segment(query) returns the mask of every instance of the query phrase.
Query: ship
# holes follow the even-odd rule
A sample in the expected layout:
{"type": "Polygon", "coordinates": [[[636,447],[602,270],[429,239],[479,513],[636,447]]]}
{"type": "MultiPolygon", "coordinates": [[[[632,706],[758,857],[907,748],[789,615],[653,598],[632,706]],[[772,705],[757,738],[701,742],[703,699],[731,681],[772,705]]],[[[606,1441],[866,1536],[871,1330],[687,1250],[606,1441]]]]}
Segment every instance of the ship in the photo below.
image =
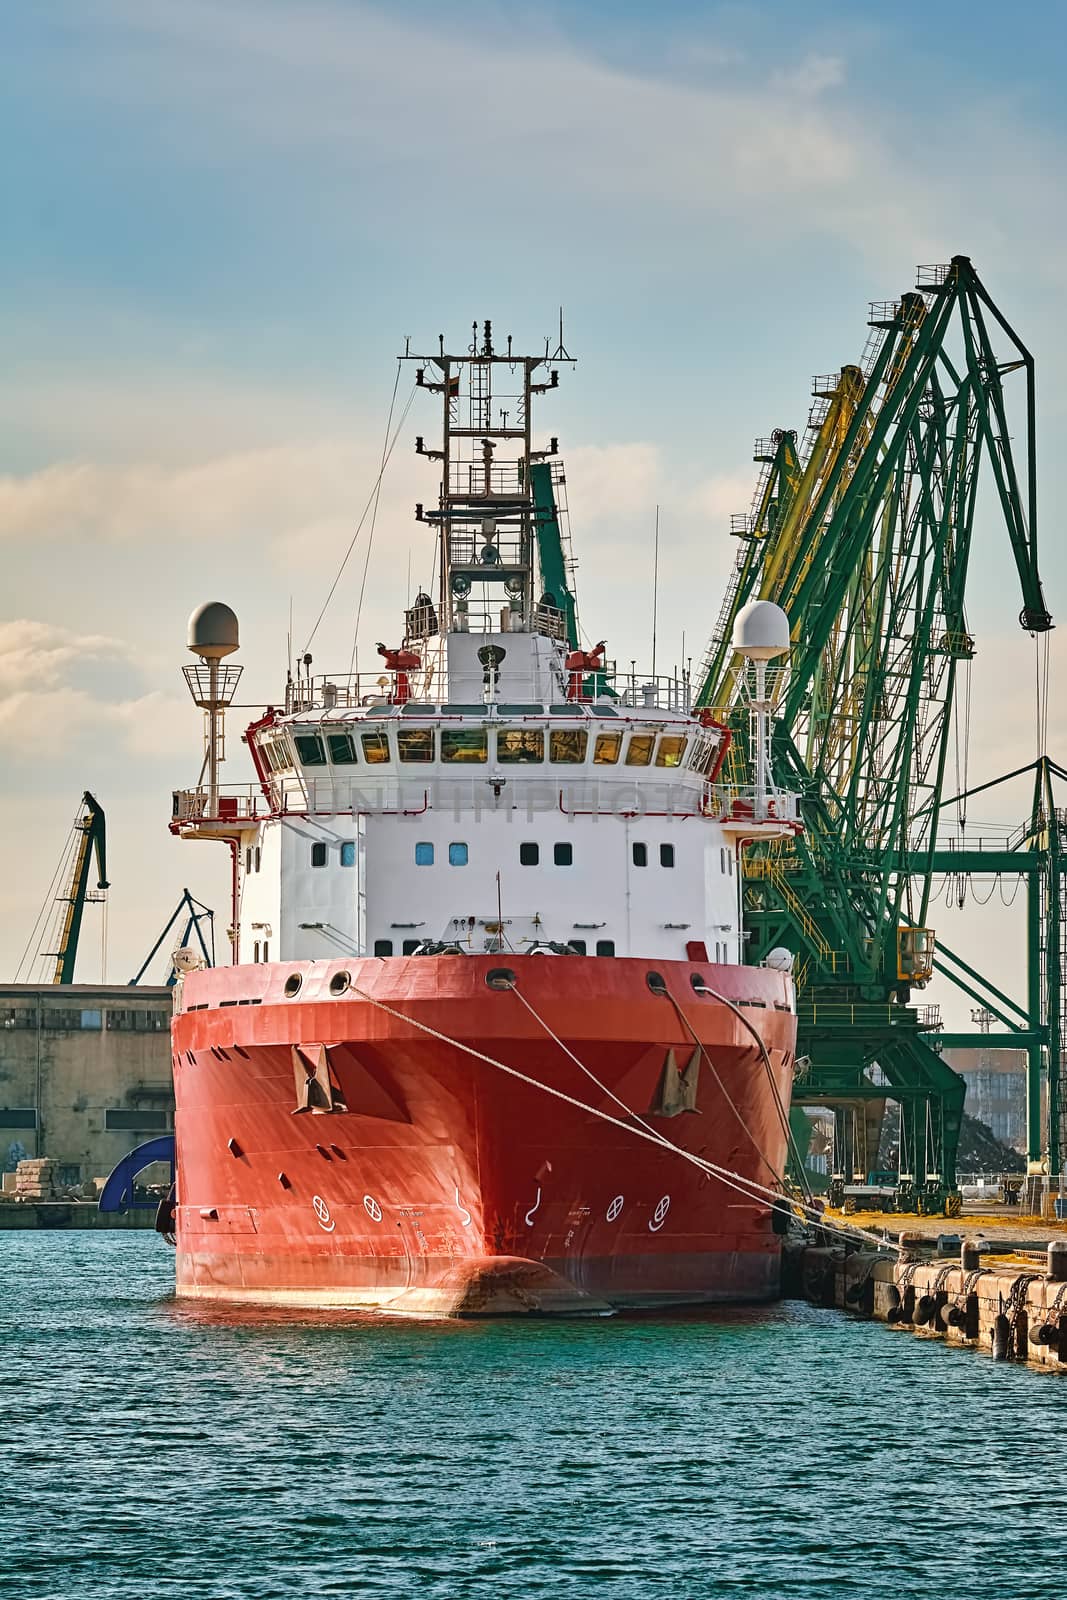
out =
{"type": "Polygon", "coordinates": [[[563,469],[556,439],[534,433],[533,411],[571,357],[497,349],[487,321],[462,352],[413,356],[413,386],[441,416],[440,443],[414,445],[441,472],[437,505],[417,505],[434,574],[406,605],[393,642],[376,644],[373,670],[322,674],[306,651],[242,736],[252,766],[247,784],[221,784],[226,719],[239,676],[237,615],[224,602],[206,602],[189,620],[187,682],[205,717],[204,763],[196,786],[174,792],[170,830],[183,839],[223,843],[232,866],[232,962],[215,967],[182,950],[174,1013],[175,1187],[161,1225],[175,1245],[179,1297],[418,1316],[586,1315],[762,1300],[776,1296],[797,1013],[790,957],[746,965],[740,886],[745,848],[799,830],[797,797],[774,786],[769,757],[773,675],[789,647],[788,619],[765,601],[737,618],[738,661],[752,682],[750,764],[730,763],[731,729],[709,709],[694,707],[686,672],[647,673],[580,630],[563,469]]]}

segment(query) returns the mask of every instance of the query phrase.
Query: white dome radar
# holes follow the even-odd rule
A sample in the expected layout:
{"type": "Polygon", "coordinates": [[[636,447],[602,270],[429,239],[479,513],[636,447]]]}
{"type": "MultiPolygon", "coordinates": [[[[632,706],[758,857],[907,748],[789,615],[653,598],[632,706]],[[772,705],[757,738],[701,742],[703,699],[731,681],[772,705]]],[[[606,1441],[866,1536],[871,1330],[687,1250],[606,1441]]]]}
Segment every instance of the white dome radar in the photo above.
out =
{"type": "Polygon", "coordinates": [[[789,651],[791,645],[789,620],[783,609],[772,601],[758,600],[745,605],[738,613],[734,622],[732,640],[734,650],[753,661],[768,661],[789,651]]]}
{"type": "Polygon", "coordinates": [[[763,961],[766,968],[782,972],[791,972],[793,967],[794,959],[793,953],[785,947],[779,946],[771,949],[763,961]]]}
{"type": "Polygon", "coordinates": [[[231,608],[222,602],[215,601],[202,604],[190,616],[188,625],[187,648],[205,660],[217,660],[231,654],[239,648],[239,633],[237,616],[231,608]]]}

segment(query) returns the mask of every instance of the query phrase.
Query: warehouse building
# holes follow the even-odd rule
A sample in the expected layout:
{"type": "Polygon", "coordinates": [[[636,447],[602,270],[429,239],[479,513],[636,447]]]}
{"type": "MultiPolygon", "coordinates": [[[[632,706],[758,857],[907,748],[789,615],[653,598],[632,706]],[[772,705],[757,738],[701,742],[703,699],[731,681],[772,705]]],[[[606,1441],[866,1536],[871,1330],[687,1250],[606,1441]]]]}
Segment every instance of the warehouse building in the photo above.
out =
{"type": "Polygon", "coordinates": [[[13,1173],[20,1159],[47,1156],[58,1162],[57,1182],[74,1186],[106,1176],[128,1150],[152,1136],[173,1130],[174,1111],[169,1032],[173,993],[167,987],[0,984],[0,1172],[13,1173]]]}

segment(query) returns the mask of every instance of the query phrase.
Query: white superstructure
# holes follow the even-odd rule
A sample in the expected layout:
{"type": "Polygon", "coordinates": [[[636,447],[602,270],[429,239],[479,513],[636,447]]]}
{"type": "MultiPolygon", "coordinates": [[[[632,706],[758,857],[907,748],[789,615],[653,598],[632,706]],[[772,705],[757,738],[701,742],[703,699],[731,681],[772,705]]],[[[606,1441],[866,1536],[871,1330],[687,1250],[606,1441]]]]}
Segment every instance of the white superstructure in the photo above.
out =
{"type": "MultiPolygon", "coordinates": [[[[796,826],[796,797],[776,790],[762,761],[757,788],[738,790],[722,778],[730,735],[709,713],[690,710],[687,681],[621,673],[596,649],[581,649],[548,469],[531,443],[530,398],[556,382],[535,383],[540,359],[497,355],[486,324],[484,345],[464,357],[431,357],[441,381],[420,384],[444,396],[444,448],[421,452],[444,462],[439,510],[417,514],[439,527],[438,600],[421,594],[406,614],[403,645],[379,648],[384,668],[376,675],[311,676],[310,667],[287,685],[285,707],[268,708],[245,735],[260,781],[237,790],[201,785],[174,795],[174,831],[228,839],[234,854],[234,948],[241,962],[312,960],[347,955],[410,955],[452,946],[465,951],[535,950],[733,963],[743,959],[737,863],[743,841],[789,832],[796,826]],[[519,391],[498,409],[492,378],[499,367],[521,374],[519,391]]],[[[753,705],[759,740],[766,740],[763,698],[753,705]]]]}

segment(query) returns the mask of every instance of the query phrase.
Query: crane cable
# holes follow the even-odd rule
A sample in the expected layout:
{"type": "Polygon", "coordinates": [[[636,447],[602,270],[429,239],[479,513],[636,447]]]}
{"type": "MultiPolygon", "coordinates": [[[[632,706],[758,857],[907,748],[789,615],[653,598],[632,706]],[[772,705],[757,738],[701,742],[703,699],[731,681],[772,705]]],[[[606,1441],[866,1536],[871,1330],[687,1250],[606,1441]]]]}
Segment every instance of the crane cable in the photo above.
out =
{"type": "MultiPolygon", "coordinates": [[[[663,1136],[635,1112],[592,1072],[555,1033],[547,1022],[524,996],[515,982],[507,986],[549,1036],[595,1085],[629,1116],[660,1140],[663,1136]]],[[[702,1056],[707,1063],[724,1098],[736,1117],[759,1157],[777,1182],[777,1170],[762,1149],[706,1052],[703,1045],[691,1028],[672,997],[668,995],[702,1056]]]]}
{"type": "MultiPolygon", "coordinates": [[[[750,1200],[759,1198],[779,1204],[783,1198],[780,1190],[772,1189],[683,1149],[655,1131],[634,1123],[636,1114],[627,1108],[628,1122],[613,1116],[490,1056],[387,1004],[353,983],[350,991],[381,1011],[435,1039],[593,1117],[597,1118],[682,1158],[750,1200]]],[[[822,1213],[800,1201],[791,1201],[790,1205],[827,1232],[835,1233],[846,1239],[862,1239],[880,1250],[900,1250],[899,1246],[865,1229],[826,1222],[822,1213]]],[[[600,1085],[604,1092],[610,1094],[605,1085],[600,1085]]]]}
{"type": "Polygon", "coordinates": [[[30,971],[42,953],[42,947],[47,931],[46,925],[50,907],[54,906],[58,898],[57,890],[68,864],[72,860],[82,808],[80,806],[60,855],[58,863],[30,933],[15,973],[14,982],[20,981],[20,976],[26,967],[28,981],[30,971]],[[34,955],[29,956],[32,946],[34,955]],[[29,957],[29,968],[25,966],[29,957]]]}
{"type": "Polygon", "coordinates": [[[384,454],[381,466],[363,511],[306,643],[302,653],[306,654],[315,637],[334,595],[367,518],[374,504],[385,470],[414,399],[417,385],[413,385],[402,415],[384,454]]]}
{"type": "Polygon", "coordinates": [[[1046,632],[1035,637],[1035,686],[1037,753],[1038,759],[1047,752],[1049,674],[1050,668],[1050,634],[1046,632]]]}
{"type": "Polygon", "coordinates": [[[398,359],[396,373],[383,440],[382,455],[377,482],[375,487],[371,521],[365,553],[363,569],[354,625],[349,671],[350,676],[355,670],[359,632],[370,560],[373,546],[383,478],[401,369],[398,359]]]}
{"type": "MultiPolygon", "coordinates": [[[[775,1081],[769,1055],[762,1037],[750,1020],[733,1001],[724,995],[713,990],[705,983],[704,992],[728,1008],[747,1030],[755,1041],[765,1070],[778,1116],[794,1166],[804,1187],[809,1205],[814,1205],[814,1195],[807,1177],[777,1085],[775,1081]]],[[[668,995],[682,1021],[708,1061],[707,1054],[677,1002],[668,995]]]]}

